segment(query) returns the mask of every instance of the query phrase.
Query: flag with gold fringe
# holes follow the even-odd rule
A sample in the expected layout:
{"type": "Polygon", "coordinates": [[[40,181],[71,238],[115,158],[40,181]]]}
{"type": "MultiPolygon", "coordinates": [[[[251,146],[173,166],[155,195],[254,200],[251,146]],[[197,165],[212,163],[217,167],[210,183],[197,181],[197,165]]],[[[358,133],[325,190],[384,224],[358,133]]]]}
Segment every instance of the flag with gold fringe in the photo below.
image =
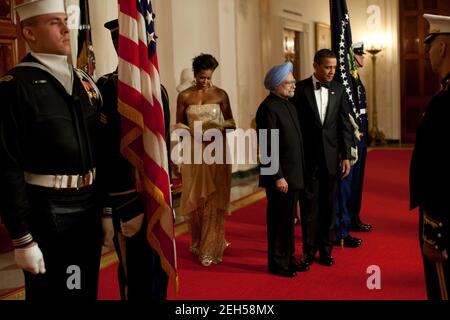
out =
{"type": "Polygon", "coordinates": [[[136,183],[138,191],[145,195],[146,207],[148,220],[147,237],[150,244],[159,254],[162,266],[178,291],[178,279],[175,242],[174,237],[174,216],[172,205],[164,124],[164,113],[162,103],[160,81],[156,48],[156,39],[154,27],[154,14],[150,0],[119,0],[119,49],[118,84],[119,112],[121,116],[121,152],[130,162],[136,170],[136,183]]]}

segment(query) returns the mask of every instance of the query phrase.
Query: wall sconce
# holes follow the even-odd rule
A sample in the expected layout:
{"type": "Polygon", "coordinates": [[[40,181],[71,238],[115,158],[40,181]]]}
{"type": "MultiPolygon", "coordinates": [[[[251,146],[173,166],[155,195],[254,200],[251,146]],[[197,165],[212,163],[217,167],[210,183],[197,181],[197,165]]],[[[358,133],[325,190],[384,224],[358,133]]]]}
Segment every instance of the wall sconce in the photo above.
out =
{"type": "Polygon", "coordinates": [[[284,41],[284,49],[285,53],[290,54],[296,53],[295,52],[295,40],[296,39],[285,36],[284,41]]]}
{"type": "Polygon", "coordinates": [[[379,32],[372,32],[367,38],[364,42],[368,52],[370,51],[368,50],[380,50],[380,51],[386,48],[388,40],[386,36],[383,34],[379,32]]]}

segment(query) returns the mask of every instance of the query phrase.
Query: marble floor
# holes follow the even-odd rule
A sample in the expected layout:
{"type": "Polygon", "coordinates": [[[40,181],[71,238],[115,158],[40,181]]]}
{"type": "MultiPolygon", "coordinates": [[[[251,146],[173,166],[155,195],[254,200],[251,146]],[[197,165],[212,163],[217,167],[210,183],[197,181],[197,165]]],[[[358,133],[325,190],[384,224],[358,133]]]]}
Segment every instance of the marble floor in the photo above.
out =
{"type": "MultiPolygon", "coordinates": [[[[0,255],[0,301],[4,298],[11,299],[23,299],[23,292],[15,295],[10,295],[9,293],[18,291],[16,290],[24,285],[24,277],[22,272],[16,265],[14,261],[14,252],[12,251],[0,255]]],[[[258,175],[253,171],[249,171],[247,172],[234,174],[232,179],[231,198],[232,202],[255,192],[258,190],[258,175]]],[[[178,235],[187,231],[187,228],[184,219],[178,215],[176,215],[176,234],[178,235]]],[[[176,214],[179,210],[179,199],[181,194],[179,190],[173,194],[174,207],[176,214]]],[[[111,259],[114,255],[111,248],[103,247],[103,260],[111,259]]]]}

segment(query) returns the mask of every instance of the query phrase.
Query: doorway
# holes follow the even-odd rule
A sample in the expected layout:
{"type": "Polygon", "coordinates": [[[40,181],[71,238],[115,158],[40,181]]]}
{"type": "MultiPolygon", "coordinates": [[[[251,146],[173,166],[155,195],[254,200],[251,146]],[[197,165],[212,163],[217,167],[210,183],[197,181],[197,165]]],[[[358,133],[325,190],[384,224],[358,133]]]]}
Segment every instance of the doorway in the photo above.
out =
{"type": "Polygon", "coordinates": [[[286,62],[289,61],[293,64],[294,68],[293,76],[298,80],[302,79],[301,78],[301,72],[300,39],[300,32],[298,31],[285,28],[283,32],[284,57],[286,62]]]}
{"type": "Polygon", "coordinates": [[[401,89],[401,111],[402,143],[414,143],[415,141],[417,128],[428,103],[439,88],[439,80],[437,75],[433,72],[428,54],[425,51],[423,40],[427,33],[429,28],[429,24],[423,17],[424,13],[443,15],[450,15],[450,1],[446,0],[400,0],[400,35],[401,89]]]}

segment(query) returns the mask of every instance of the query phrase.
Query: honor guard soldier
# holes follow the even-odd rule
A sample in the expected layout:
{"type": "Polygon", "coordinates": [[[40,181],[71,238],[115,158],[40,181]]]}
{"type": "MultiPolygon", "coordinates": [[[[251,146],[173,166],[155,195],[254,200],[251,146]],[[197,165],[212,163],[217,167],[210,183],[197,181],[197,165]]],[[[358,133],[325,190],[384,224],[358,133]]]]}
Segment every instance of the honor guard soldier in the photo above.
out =
{"type": "Polygon", "coordinates": [[[417,130],[416,142],[411,162],[410,173],[410,209],[419,207],[420,219],[419,235],[423,258],[428,299],[433,300],[448,300],[449,276],[449,264],[448,257],[449,247],[450,205],[448,198],[450,191],[450,172],[448,168],[450,160],[446,147],[450,139],[450,132],[447,127],[450,116],[450,16],[443,16],[424,14],[430,25],[430,31],[424,41],[429,54],[432,68],[439,75],[441,82],[441,87],[429,103],[417,130]]]}
{"type": "MultiPolygon", "coordinates": [[[[356,163],[352,166],[351,191],[351,195],[349,205],[349,210],[351,219],[350,230],[356,232],[368,232],[372,229],[372,225],[367,223],[363,223],[360,217],[360,212],[361,208],[365,170],[367,155],[368,139],[369,135],[368,126],[367,105],[367,101],[365,88],[358,73],[356,80],[359,104],[354,111],[355,120],[358,127],[359,136],[356,139],[357,152],[358,154],[356,163]]],[[[356,63],[359,68],[364,68],[364,63],[365,55],[363,42],[359,42],[353,45],[353,49],[356,63]]]]}
{"type": "MultiPolygon", "coordinates": [[[[350,113],[350,120],[352,124],[354,135],[353,139],[356,148],[352,148],[352,156],[355,152],[350,173],[346,178],[341,180],[337,194],[337,200],[336,239],[334,243],[337,246],[356,248],[362,244],[362,239],[350,236],[350,231],[357,232],[369,232],[373,227],[369,224],[363,223],[360,217],[360,213],[362,201],[363,185],[368,142],[368,125],[366,95],[365,89],[358,72],[351,73],[357,87],[358,103],[350,113]]],[[[363,42],[359,42],[352,45],[354,56],[354,63],[359,68],[364,67],[364,46],[363,42]]]]}
{"type": "MultiPolygon", "coordinates": [[[[118,75],[117,70],[100,78],[97,84],[103,96],[104,104],[101,114],[101,124],[102,158],[106,168],[105,184],[101,187],[105,191],[103,215],[112,218],[115,232],[114,245],[120,262],[118,268],[118,277],[121,296],[122,300],[128,300],[157,301],[166,299],[168,278],[161,266],[159,255],[149,244],[147,238],[147,222],[146,211],[142,195],[136,189],[134,168],[127,159],[123,157],[120,151],[121,135],[120,125],[121,117],[117,108],[118,102],[118,92],[117,87],[118,75]]],[[[111,33],[112,39],[117,52],[118,35],[119,31],[118,20],[113,20],[104,25],[111,33]]],[[[167,91],[162,87],[162,99],[165,110],[169,110],[167,91]]],[[[166,124],[166,132],[168,133],[169,115],[165,112],[166,124]]]]}
{"type": "Polygon", "coordinates": [[[4,222],[15,246],[15,261],[25,274],[26,300],[72,299],[95,300],[97,296],[98,278],[102,239],[101,210],[96,189],[96,171],[98,112],[101,102],[101,97],[92,78],[69,65],[67,57],[70,53],[69,33],[63,0],[31,0],[15,7],[20,19],[21,33],[32,51],[0,80],[0,95],[2,99],[0,110],[0,204],[4,222]]]}

